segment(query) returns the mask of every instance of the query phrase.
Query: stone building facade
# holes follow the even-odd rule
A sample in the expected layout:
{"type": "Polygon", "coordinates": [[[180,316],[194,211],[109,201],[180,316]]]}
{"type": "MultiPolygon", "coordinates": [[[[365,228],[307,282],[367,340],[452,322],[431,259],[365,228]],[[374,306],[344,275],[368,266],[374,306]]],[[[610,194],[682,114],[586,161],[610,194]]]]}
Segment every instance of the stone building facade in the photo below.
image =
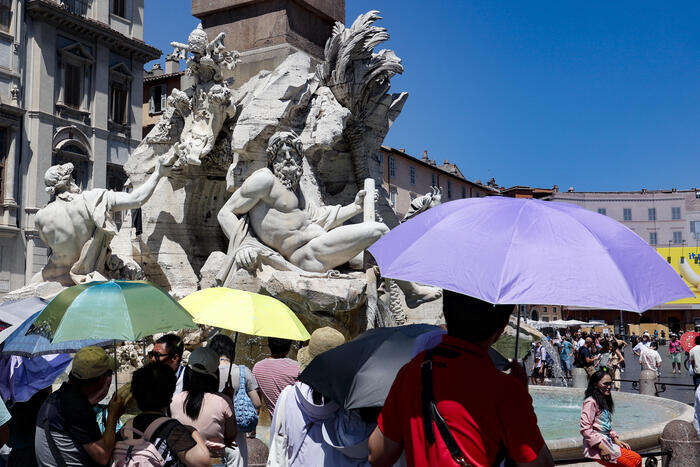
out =
{"type": "Polygon", "coordinates": [[[50,201],[43,182],[45,172],[52,164],[70,162],[75,166],[76,181],[82,188],[103,187],[122,189],[126,180],[122,166],[140,141],[142,121],[143,64],[160,56],[160,51],[143,43],[143,0],[0,0],[0,147],[2,151],[0,219],[0,294],[21,287],[45,264],[48,252],[38,237],[34,222],[34,214],[50,201]]]}
{"type": "Polygon", "coordinates": [[[404,150],[382,146],[379,155],[379,160],[383,174],[383,187],[389,195],[390,202],[400,217],[404,216],[408,210],[413,199],[430,191],[432,187],[439,187],[442,191],[442,202],[465,198],[499,195],[498,189],[489,186],[467,180],[456,165],[446,160],[439,166],[436,161],[429,158],[426,150],[420,159],[407,154],[404,150]]]}

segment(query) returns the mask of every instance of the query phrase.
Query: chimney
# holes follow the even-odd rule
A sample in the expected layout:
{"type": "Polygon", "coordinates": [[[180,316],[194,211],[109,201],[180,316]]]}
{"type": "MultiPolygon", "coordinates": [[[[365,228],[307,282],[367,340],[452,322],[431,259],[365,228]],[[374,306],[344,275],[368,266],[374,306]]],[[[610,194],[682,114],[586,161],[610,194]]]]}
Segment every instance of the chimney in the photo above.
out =
{"type": "Polygon", "coordinates": [[[559,188],[558,185],[554,184],[556,185],[553,185],[552,191],[555,192],[559,192],[559,188]]]}
{"type": "Polygon", "coordinates": [[[399,151],[403,153],[407,152],[406,151],[406,148],[399,148],[399,151]]]}
{"type": "Polygon", "coordinates": [[[163,75],[163,71],[160,63],[155,63],[152,68],[148,73],[153,76],[163,75]]]}
{"type": "Polygon", "coordinates": [[[425,150],[423,151],[422,160],[428,162],[429,161],[428,152],[429,151],[425,150]]]}
{"type": "Polygon", "coordinates": [[[575,190],[573,186],[570,186],[567,191],[570,192],[574,192],[575,190]]]}
{"type": "Polygon", "coordinates": [[[643,194],[647,193],[647,189],[646,188],[642,188],[641,191],[642,195],[643,194]]]}
{"type": "Polygon", "coordinates": [[[179,60],[176,53],[172,53],[166,56],[165,69],[165,73],[168,74],[176,73],[180,71],[180,65],[179,60]]]}

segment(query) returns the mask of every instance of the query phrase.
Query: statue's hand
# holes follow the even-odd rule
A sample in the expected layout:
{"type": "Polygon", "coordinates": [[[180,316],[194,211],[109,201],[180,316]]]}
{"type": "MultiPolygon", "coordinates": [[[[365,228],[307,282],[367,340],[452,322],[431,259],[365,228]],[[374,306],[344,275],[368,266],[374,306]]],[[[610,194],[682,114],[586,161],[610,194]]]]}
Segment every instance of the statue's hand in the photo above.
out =
{"type": "Polygon", "coordinates": [[[356,195],[354,202],[358,207],[362,208],[364,203],[364,199],[365,199],[367,193],[366,190],[360,190],[356,195]]]}
{"type": "Polygon", "coordinates": [[[259,250],[253,247],[245,247],[247,248],[242,248],[237,251],[234,258],[235,263],[240,267],[242,267],[249,271],[252,271],[256,269],[259,263],[259,250]]]}
{"type": "Polygon", "coordinates": [[[169,154],[166,153],[158,158],[156,161],[156,170],[159,176],[168,176],[171,172],[173,168],[174,164],[177,160],[177,156],[175,153],[169,154]]]}

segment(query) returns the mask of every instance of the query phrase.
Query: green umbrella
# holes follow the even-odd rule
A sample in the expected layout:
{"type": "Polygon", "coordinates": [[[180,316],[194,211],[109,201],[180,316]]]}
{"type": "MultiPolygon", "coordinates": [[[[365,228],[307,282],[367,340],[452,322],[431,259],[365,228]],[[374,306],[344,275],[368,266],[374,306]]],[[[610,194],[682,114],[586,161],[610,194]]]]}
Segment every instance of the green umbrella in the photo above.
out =
{"type": "Polygon", "coordinates": [[[165,291],[145,281],[112,281],[97,281],[73,286],[62,291],[48,304],[37,318],[28,333],[40,334],[56,342],[84,339],[108,339],[134,341],[158,333],[187,328],[197,328],[189,313],[165,291]]]}

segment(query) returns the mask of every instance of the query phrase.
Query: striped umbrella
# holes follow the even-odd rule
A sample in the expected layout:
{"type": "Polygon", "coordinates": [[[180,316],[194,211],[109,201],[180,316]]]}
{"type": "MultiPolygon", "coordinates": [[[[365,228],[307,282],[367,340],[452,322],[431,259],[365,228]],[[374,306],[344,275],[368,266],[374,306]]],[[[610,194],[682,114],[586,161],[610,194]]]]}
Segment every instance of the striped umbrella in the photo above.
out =
{"type": "Polygon", "coordinates": [[[28,334],[40,334],[55,343],[71,340],[92,339],[108,339],[134,341],[158,333],[197,327],[189,313],[166,292],[158,287],[145,281],[97,281],[73,286],[62,291],[47,305],[34,322],[28,334]]]}

